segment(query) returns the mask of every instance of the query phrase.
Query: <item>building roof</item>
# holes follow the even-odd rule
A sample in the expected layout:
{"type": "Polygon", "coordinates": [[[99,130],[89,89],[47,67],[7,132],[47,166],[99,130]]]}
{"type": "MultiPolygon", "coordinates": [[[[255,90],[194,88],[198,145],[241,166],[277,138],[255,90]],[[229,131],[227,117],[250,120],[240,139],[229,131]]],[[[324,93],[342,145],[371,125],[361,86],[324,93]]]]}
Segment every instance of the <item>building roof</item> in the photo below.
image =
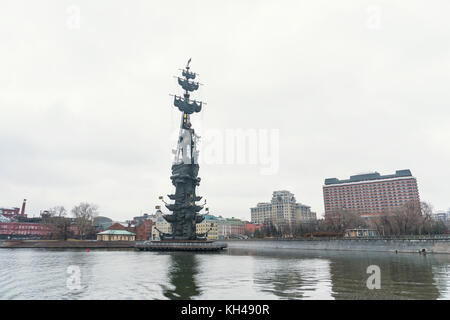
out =
{"type": "Polygon", "coordinates": [[[11,220],[7,218],[2,215],[0,215],[0,222],[10,222],[11,220]]]}
{"type": "Polygon", "coordinates": [[[96,216],[98,217],[94,217],[93,221],[95,222],[93,223],[100,223],[111,222],[112,224],[113,220],[107,217],[103,216],[96,216]]]}
{"type": "Polygon", "coordinates": [[[375,180],[390,179],[395,178],[408,177],[412,177],[411,171],[407,169],[408,170],[397,170],[395,174],[387,175],[381,175],[377,172],[363,174],[355,175],[351,176],[350,179],[342,180],[340,180],[336,178],[329,178],[325,179],[325,185],[343,184],[346,183],[359,182],[375,180]]]}
{"type": "Polygon", "coordinates": [[[207,220],[219,220],[216,216],[208,214],[204,214],[206,215],[203,215],[206,221],[207,220]]]}
{"type": "Polygon", "coordinates": [[[230,225],[245,225],[246,223],[246,221],[243,221],[239,219],[233,218],[227,218],[225,219],[220,221],[221,224],[230,225]]]}
{"type": "Polygon", "coordinates": [[[108,230],[98,233],[98,235],[134,235],[136,234],[125,230],[108,230]]]}

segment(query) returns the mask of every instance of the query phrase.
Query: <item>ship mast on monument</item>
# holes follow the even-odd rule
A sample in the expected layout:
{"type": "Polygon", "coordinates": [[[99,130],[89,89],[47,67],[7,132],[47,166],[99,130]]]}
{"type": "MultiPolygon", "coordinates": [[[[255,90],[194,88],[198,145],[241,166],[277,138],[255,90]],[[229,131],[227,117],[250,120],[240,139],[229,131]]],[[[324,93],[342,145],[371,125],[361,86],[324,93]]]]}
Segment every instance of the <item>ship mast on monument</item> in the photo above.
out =
{"type": "Polygon", "coordinates": [[[181,124],[177,148],[175,155],[174,164],[185,163],[197,163],[198,152],[196,148],[199,138],[192,127],[190,120],[190,115],[197,112],[200,112],[202,108],[203,102],[190,99],[190,92],[198,90],[200,84],[198,82],[190,81],[196,78],[197,74],[190,71],[190,66],[191,59],[189,59],[185,69],[182,69],[182,78],[177,77],[178,83],[184,90],[183,96],[174,95],[174,106],[178,108],[182,113],[181,124]]]}

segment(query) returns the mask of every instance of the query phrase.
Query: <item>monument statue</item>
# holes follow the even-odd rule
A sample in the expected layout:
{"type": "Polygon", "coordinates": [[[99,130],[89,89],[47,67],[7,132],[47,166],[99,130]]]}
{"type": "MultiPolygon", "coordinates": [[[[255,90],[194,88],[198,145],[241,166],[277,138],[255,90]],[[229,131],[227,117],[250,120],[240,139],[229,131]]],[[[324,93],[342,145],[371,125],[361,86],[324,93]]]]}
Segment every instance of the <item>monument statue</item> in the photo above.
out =
{"type": "Polygon", "coordinates": [[[179,85],[183,88],[184,92],[182,96],[174,95],[173,105],[182,113],[177,148],[174,152],[175,156],[171,169],[172,171],[171,180],[175,188],[175,193],[168,196],[172,203],[167,203],[160,197],[171,214],[164,214],[163,218],[171,225],[171,233],[165,233],[154,227],[159,234],[160,240],[155,240],[136,243],[136,249],[143,251],[219,251],[227,248],[227,244],[214,241],[214,237],[208,238],[208,233],[213,229],[211,223],[211,228],[203,234],[196,234],[196,225],[206,219],[200,212],[204,206],[196,203],[203,198],[196,195],[196,187],[200,185],[198,157],[197,145],[200,137],[195,132],[190,121],[190,116],[201,111],[206,103],[191,99],[190,93],[199,89],[200,84],[194,81],[198,75],[190,70],[190,58],[184,70],[182,68],[182,76],[177,78],[179,85]]]}
{"type": "Polygon", "coordinates": [[[173,104],[182,112],[179,136],[174,161],[172,165],[172,171],[171,180],[176,189],[175,194],[167,195],[174,203],[164,205],[173,213],[164,215],[164,219],[172,225],[172,234],[167,234],[163,233],[160,236],[162,240],[168,239],[179,240],[199,240],[204,238],[196,234],[196,224],[202,222],[205,218],[198,212],[203,209],[203,205],[197,205],[196,202],[201,200],[202,197],[196,195],[196,188],[200,183],[200,179],[198,176],[199,166],[197,162],[198,156],[197,144],[199,137],[195,132],[190,121],[190,116],[194,113],[200,112],[204,103],[191,99],[190,93],[199,88],[199,83],[193,81],[198,75],[191,71],[189,65],[191,60],[190,58],[185,68],[182,71],[182,77],[177,77],[178,83],[184,90],[183,96],[174,95],[174,99],[173,104]]]}

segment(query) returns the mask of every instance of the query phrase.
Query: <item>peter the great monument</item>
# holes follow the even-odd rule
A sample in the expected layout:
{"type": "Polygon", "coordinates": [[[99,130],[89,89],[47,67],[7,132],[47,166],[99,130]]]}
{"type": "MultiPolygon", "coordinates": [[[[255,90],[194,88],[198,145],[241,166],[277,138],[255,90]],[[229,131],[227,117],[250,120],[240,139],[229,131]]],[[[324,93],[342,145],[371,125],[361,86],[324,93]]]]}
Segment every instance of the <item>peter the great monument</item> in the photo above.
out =
{"type": "Polygon", "coordinates": [[[201,111],[202,107],[205,103],[191,99],[190,94],[192,92],[198,90],[200,83],[193,81],[198,75],[190,70],[190,58],[184,70],[182,68],[182,77],[177,77],[178,83],[184,90],[183,96],[174,95],[173,105],[182,113],[177,148],[175,151],[175,157],[172,167],[172,174],[170,178],[175,188],[175,194],[168,195],[169,199],[174,203],[164,203],[168,210],[172,212],[163,216],[166,221],[171,224],[172,233],[164,233],[159,231],[161,240],[148,242],[137,247],[142,250],[195,250],[208,251],[225,249],[226,245],[207,240],[207,234],[196,234],[196,225],[204,220],[204,216],[198,213],[203,209],[203,205],[197,205],[196,202],[201,200],[202,196],[197,196],[195,187],[199,186],[201,180],[198,176],[199,169],[197,144],[199,139],[194,130],[190,121],[190,116],[201,111]]]}

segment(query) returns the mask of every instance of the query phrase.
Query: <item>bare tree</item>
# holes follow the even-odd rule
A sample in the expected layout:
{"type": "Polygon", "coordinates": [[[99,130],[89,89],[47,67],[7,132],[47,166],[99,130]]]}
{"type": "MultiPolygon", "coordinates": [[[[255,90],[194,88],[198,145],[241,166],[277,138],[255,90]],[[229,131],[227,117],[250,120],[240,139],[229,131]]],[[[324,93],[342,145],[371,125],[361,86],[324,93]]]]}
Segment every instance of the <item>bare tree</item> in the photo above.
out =
{"type": "Polygon", "coordinates": [[[420,204],[415,202],[408,202],[399,209],[393,217],[394,217],[398,225],[401,235],[407,235],[418,234],[421,227],[423,223],[423,219],[422,214],[420,208],[420,204]]]}
{"type": "Polygon", "coordinates": [[[62,206],[56,206],[46,211],[42,216],[43,222],[49,227],[54,238],[58,239],[67,240],[70,232],[71,219],[66,217],[68,211],[62,206]]]}
{"type": "Polygon", "coordinates": [[[377,216],[365,221],[356,211],[352,211],[341,209],[326,215],[324,221],[319,224],[319,230],[323,232],[342,232],[349,228],[366,227],[376,228],[380,235],[411,235],[434,234],[441,234],[448,231],[448,227],[443,222],[434,220],[432,215],[433,210],[432,205],[426,202],[420,202],[411,201],[393,209],[383,209],[377,216]]]}
{"type": "Polygon", "coordinates": [[[274,224],[270,221],[266,223],[265,223],[261,230],[261,236],[264,237],[278,237],[282,234],[280,232],[274,224]]]}
{"type": "Polygon", "coordinates": [[[409,202],[399,207],[383,212],[378,219],[377,228],[378,230],[382,229],[386,235],[408,235],[421,234],[424,226],[424,218],[421,212],[420,204],[416,202],[409,202]]]}
{"type": "Polygon", "coordinates": [[[81,239],[93,232],[94,228],[93,227],[93,220],[98,214],[98,206],[94,204],[86,203],[80,203],[79,205],[74,207],[71,212],[74,215],[81,239]]]}
{"type": "Polygon", "coordinates": [[[431,234],[433,231],[433,227],[436,221],[434,221],[433,216],[433,208],[431,204],[427,202],[421,202],[420,205],[421,214],[422,218],[422,225],[420,226],[420,230],[419,234],[426,233],[431,234]]]}
{"type": "Polygon", "coordinates": [[[294,237],[301,237],[305,235],[306,234],[311,234],[316,231],[317,231],[318,227],[318,222],[316,221],[313,221],[309,222],[302,222],[295,225],[292,232],[294,237]]]}
{"type": "Polygon", "coordinates": [[[339,232],[343,232],[347,229],[362,227],[366,227],[366,221],[360,215],[357,211],[351,210],[340,209],[335,211],[331,214],[326,216],[324,223],[325,231],[339,232]]]}

